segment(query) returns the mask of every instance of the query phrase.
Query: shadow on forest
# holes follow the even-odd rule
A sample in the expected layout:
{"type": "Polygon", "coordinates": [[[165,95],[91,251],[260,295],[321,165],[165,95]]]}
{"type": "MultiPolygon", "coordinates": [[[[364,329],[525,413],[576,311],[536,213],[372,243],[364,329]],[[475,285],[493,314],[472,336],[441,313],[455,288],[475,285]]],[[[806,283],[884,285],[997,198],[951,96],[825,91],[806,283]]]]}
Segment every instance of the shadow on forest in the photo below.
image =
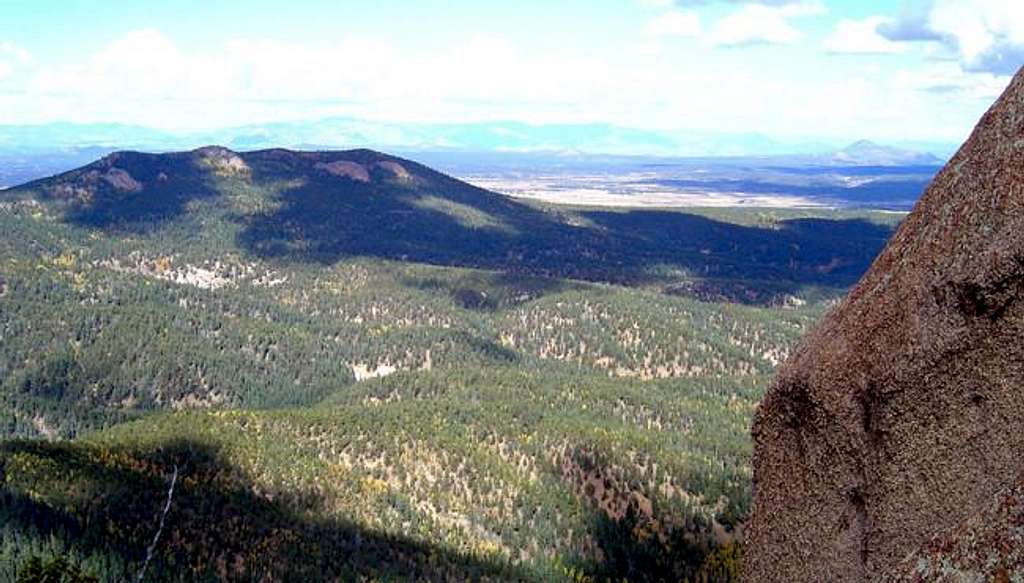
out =
{"type": "MultiPolygon", "coordinates": [[[[147,572],[147,580],[348,580],[353,579],[452,580],[526,580],[530,578],[509,565],[492,563],[400,536],[370,531],[345,521],[320,518],[324,513],[323,502],[316,495],[287,491],[262,492],[210,445],[189,441],[174,442],[152,451],[105,449],[84,444],[17,441],[0,444],[0,483],[8,483],[0,492],[0,523],[5,535],[14,534],[15,540],[59,538],[78,555],[115,555],[117,560],[103,562],[108,565],[121,564],[122,573],[93,573],[103,580],[133,580],[156,530],[168,490],[168,481],[175,464],[180,470],[171,508],[154,559],[147,572]],[[23,478],[12,474],[12,459],[19,456],[46,470],[43,478],[26,485],[23,478]]],[[[14,565],[0,565],[0,575],[13,576],[14,565]]]]}
{"type": "Polygon", "coordinates": [[[456,276],[442,277],[405,277],[401,282],[404,286],[432,293],[439,293],[449,297],[458,305],[467,309],[482,312],[490,312],[522,304],[546,295],[583,287],[563,279],[532,277],[526,275],[516,276],[506,273],[484,273],[475,273],[473,277],[460,278],[456,276]]]}
{"type": "Polygon", "coordinates": [[[655,534],[643,535],[638,534],[638,527],[642,529],[644,520],[631,507],[623,518],[616,520],[601,512],[597,513],[592,529],[595,543],[605,557],[603,562],[592,568],[596,580],[618,580],[622,578],[632,582],[643,583],[665,581],[685,581],[690,579],[699,568],[711,548],[706,544],[688,541],[678,534],[665,541],[655,534]]]}
{"type": "Polygon", "coordinates": [[[574,565],[590,575],[593,581],[628,581],[638,583],[654,583],[668,581],[711,583],[734,583],[738,581],[739,563],[733,559],[738,545],[734,543],[734,533],[746,514],[734,503],[745,494],[731,491],[728,507],[717,513],[715,527],[703,516],[678,507],[673,508],[654,497],[647,498],[640,480],[626,480],[616,477],[613,467],[597,450],[577,449],[572,457],[575,468],[563,466],[563,479],[568,480],[568,486],[586,501],[592,517],[588,533],[593,544],[594,557],[574,565]]]}
{"type": "MultiPolygon", "coordinates": [[[[315,493],[290,490],[262,490],[212,445],[181,439],[147,451],[70,442],[21,441],[0,443],[0,521],[0,541],[21,541],[22,547],[0,549],[10,562],[0,561],[0,580],[14,580],[17,568],[35,553],[27,541],[40,541],[52,551],[84,559],[83,570],[103,580],[135,580],[160,521],[173,468],[179,470],[170,509],[145,581],[294,581],[355,580],[530,581],[539,577],[507,563],[485,560],[403,536],[374,532],[341,519],[325,519],[325,502],[315,493]],[[28,463],[30,475],[14,474],[28,463]]],[[[642,515],[632,503],[622,518],[614,519],[594,506],[590,536],[602,560],[570,563],[595,581],[701,581],[730,583],[738,579],[708,572],[708,558],[720,551],[704,526],[689,522],[661,535],[650,528],[678,522],[678,518],[642,515]]]]}
{"type": "MultiPolygon", "coordinates": [[[[311,173],[301,186],[281,191],[277,211],[247,219],[237,240],[240,246],[264,258],[330,264],[350,257],[374,257],[439,265],[492,269],[509,275],[630,284],[663,283],[686,278],[771,282],[793,294],[808,285],[847,287],[858,280],[890,237],[892,228],[865,220],[797,219],[782,221],[771,227],[745,226],[684,212],[664,210],[609,210],[547,211],[473,187],[408,161],[399,161],[417,177],[415,186],[396,184],[376,175],[370,183],[311,173]]],[[[280,178],[277,172],[261,172],[259,163],[251,162],[255,181],[280,178]]],[[[487,301],[469,296],[460,299],[472,307],[488,308],[487,301]]]]}
{"type": "MultiPolygon", "coordinates": [[[[367,257],[494,270],[512,277],[563,278],[623,284],[669,284],[687,280],[747,282],[743,286],[772,285],[772,289],[794,294],[806,286],[845,288],[856,282],[888,240],[892,228],[865,220],[791,219],[764,226],[745,226],[686,212],[663,210],[546,210],[468,185],[416,163],[366,150],[310,153],[269,150],[240,154],[247,167],[242,186],[275,198],[269,210],[252,215],[230,215],[241,224],[236,243],[250,253],[267,259],[331,264],[348,258],[367,257]],[[345,164],[366,173],[358,178],[325,170],[331,164],[345,164]]],[[[114,231],[141,231],[187,213],[190,201],[224,196],[202,164],[202,155],[195,152],[169,155],[118,154],[102,168],[126,169],[145,187],[139,192],[117,192],[105,177],[91,178],[103,186],[87,205],[72,206],[65,217],[71,222],[114,231]]],[[[456,300],[474,309],[494,309],[487,298],[451,290],[456,300]]]]}

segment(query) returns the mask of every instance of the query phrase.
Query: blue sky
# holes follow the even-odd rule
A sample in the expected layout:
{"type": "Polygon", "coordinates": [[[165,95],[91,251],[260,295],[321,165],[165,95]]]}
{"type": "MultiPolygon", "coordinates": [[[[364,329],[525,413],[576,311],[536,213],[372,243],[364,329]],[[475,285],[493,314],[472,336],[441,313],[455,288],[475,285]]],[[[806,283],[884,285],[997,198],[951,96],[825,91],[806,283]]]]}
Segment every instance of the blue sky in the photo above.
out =
{"type": "Polygon", "coordinates": [[[960,141],[1024,60],[1024,3],[1017,0],[898,0],[869,2],[846,0],[588,0],[491,2],[443,0],[336,0],[246,1],[0,0],[0,125],[58,121],[131,123],[176,130],[341,116],[398,122],[522,121],[532,123],[604,123],[651,129],[763,133],[781,139],[873,139],[885,141],[960,141]]]}

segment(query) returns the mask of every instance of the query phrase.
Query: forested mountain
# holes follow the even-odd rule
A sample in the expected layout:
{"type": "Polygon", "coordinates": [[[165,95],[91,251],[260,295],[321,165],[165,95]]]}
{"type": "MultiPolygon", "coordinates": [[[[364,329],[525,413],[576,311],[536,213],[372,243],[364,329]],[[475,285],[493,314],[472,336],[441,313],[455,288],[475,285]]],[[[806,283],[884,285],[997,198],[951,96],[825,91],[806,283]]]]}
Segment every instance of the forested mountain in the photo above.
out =
{"type": "Polygon", "coordinates": [[[0,428],[10,440],[0,446],[0,578],[13,579],[30,558],[63,557],[88,574],[114,580],[137,577],[159,523],[171,476],[179,476],[145,580],[429,579],[434,580],[731,580],[749,498],[749,421],[767,378],[803,332],[868,266],[900,217],[892,214],[750,210],[609,210],[529,205],[474,187],[407,160],[365,150],[343,152],[233,151],[212,147],[174,154],[114,153],[84,168],[0,192],[0,428]]]}

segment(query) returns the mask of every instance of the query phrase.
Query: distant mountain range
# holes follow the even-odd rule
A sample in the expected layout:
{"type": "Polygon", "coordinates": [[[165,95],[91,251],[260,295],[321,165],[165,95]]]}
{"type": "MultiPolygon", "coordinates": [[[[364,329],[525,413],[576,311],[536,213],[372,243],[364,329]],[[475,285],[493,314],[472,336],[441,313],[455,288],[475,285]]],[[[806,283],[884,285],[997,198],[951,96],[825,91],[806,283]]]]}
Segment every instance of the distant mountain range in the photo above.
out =
{"type": "Polygon", "coordinates": [[[185,150],[216,142],[240,150],[280,147],[307,149],[318,148],[369,147],[401,151],[487,152],[676,157],[698,157],[833,156],[837,163],[869,165],[942,162],[932,154],[947,156],[953,149],[944,144],[911,144],[913,151],[882,146],[863,141],[848,146],[820,141],[783,141],[755,133],[724,133],[701,131],[652,131],[605,124],[559,124],[535,125],[518,122],[493,122],[458,124],[431,124],[374,122],[347,118],[331,118],[314,121],[270,123],[196,132],[168,132],[134,125],[57,123],[27,126],[0,126],[0,154],[75,151],[85,148],[128,149],[159,151],[185,150]]]}
{"type": "MultiPolygon", "coordinates": [[[[756,133],[734,134],[699,132],[684,133],[642,130],[603,124],[533,125],[515,122],[456,124],[396,124],[334,118],[309,122],[283,122],[198,132],[168,132],[135,125],[54,123],[42,125],[0,126],[0,189],[69,170],[118,150],[158,152],[187,151],[215,142],[240,151],[283,147],[302,150],[332,150],[368,147],[414,157],[460,177],[485,172],[560,170],[591,171],[625,170],[640,164],[660,164],[704,160],[734,165],[762,167],[915,166],[939,168],[943,160],[918,148],[900,148],[863,141],[844,146],[817,142],[781,142],[756,133]]],[[[952,150],[937,144],[922,144],[943,155],[952,150]]]]}
{"type": "Polygon", "coordinates": [[[835,163],[841,165],[868,165],[891,166],[917,166],[940,165],[943,161],[935,155],[929,153],[891,147],[881,145],[865,140],[861,140],[832,154],[830,159],[835,163]]]}

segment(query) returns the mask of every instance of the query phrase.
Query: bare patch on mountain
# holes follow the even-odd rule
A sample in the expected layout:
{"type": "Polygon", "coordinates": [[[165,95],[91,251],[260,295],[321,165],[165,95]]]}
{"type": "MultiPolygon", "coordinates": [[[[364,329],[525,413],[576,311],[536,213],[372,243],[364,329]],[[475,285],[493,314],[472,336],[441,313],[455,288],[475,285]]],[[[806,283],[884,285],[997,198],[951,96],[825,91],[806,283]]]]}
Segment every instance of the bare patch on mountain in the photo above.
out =
{"type": "Polygon", "coordinates": [[[320,162],[315,165],[315,168],[322,170],[334,176],[343,177],[356,181],[368,184],[371,180],[369,172],[365,166],[355,162],[340,160],[326,163],[320,162]]]}
{"type": "Polygon", "coordinates": [[[125,170],[118,168],[111,168],[103,175],[103,179],[116,190],[123,192],[128,192],[132,193],[142,191],[143,185],[125,170]]]}
{"type": "Polygon", "coordinates": [[[221,147],[212,146],[210,147],[202,148],[196,151],[200,158],[200,163],[211,170],[216,174],[223,177],[239,177],[251,175],[251,169],[239,155],[232,151],[221,147]]]}
{"type": "Polygon", "coordinates": [[[381,161],[376,164],[376,166],[388,172],[396,179],[403,181],[409,181],[412,179],[412,175],[399,163],[392,161],[381,161]]]}

